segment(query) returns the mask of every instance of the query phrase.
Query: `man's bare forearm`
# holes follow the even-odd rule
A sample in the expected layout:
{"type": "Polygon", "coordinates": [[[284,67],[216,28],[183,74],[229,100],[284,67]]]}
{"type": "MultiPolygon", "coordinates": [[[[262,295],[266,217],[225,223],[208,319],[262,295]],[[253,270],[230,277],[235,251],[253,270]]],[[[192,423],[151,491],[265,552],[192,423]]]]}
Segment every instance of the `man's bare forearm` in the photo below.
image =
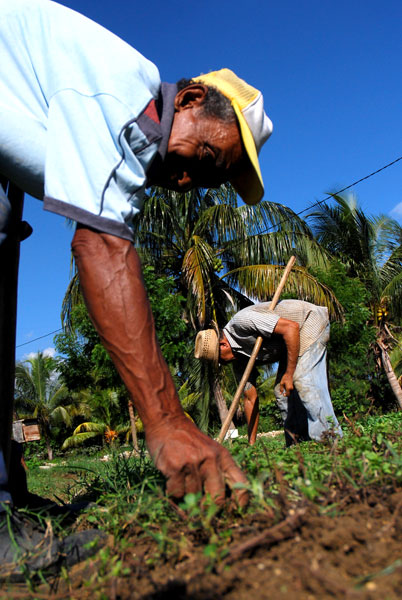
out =
{"type": "Polygon", "coordinates": [[[287,367],[286,371],[289,375],[293,376],[297,364],[300,347],[300,334],[299,325],[295,322],[280,317],[275,328],[274,333],[282,336],[286,346],[287,354],[287,367]]]}
{"type": "Polygon", "coordinates": [[[300,332],[299,325],[295,322],[280,317],[274,329],[275,334],[281,335],[285,343],[287,352],[287,365],[286,370],[281,379],[280,386],[280,391],[288,397],[294,388],[293,377],[297,364],[300,347],[300,332]]]}
{"type": "Polygon", "coordinates": [[[91,319],[127,388],[135,403],[136,408],[146,430],[150,426],[155,426],[167,417],[183,416],[183,414],[169,370],[162,355],[157,341],[151,309],[145,290],[139,257],[133,246],[130,242],[108,234],[100,233],[82,227],[77,229],[72,246],[79,274],[81,287],[91,319]]]}
{"type": "Polygon", "coordinates": [[[297,326],[297,329],[292,329],[287,331],[287,332],[284,336],[283,335],[287,350],[287,366],[286,371],[288,375],[293,377],[296,368],[300,346],[299,330],[297,326]]]}

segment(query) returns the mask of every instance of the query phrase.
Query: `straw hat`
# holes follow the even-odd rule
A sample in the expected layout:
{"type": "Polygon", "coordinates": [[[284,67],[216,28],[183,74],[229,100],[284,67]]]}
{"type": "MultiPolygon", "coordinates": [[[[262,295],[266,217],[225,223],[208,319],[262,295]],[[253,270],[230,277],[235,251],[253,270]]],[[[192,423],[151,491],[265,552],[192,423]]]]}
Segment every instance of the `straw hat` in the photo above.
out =
{"type": "Polygon", "coordinates": [[[229,69],[224,68],[196,77],[192,77],[193,81],[217,88],[220,92],[230,100],[238,121],[243,144],[248,156],[250,165],[246,171],[242,170],[237,177],[232,178],[231,183],[246,204],[252,205],[257,204],[262,198],[264,194],[264,187],[258,157],[261,148],[273,131],[273,126],[271,121],[264,111],[263,97],[260,91],[248,84],[229,69]]]}
{"type": "Polygon", "coordinates": [[[206,329],[198,332],[195,342],[195,349],[194,356],[199,359],[208,361],[212,361],[214,365],[218,365],[219,355],[219,341],[217,333],[214,329],[206,329]]]}

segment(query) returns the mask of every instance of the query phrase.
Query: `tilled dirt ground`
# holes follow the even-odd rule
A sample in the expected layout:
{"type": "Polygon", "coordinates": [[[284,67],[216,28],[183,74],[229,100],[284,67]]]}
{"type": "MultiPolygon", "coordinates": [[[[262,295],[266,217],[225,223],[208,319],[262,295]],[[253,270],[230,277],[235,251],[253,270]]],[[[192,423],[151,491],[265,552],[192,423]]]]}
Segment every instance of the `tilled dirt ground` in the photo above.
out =
{"type": "Polygon", "coordinates": [[[374,600],[400,600],[402,596],[402,489],[390,488],[374,488],[359,490],[345,490],[334,493],[333,503],[319,509],[312,504],[290,506],[287,501],[282,502],[281,515],[275,514],[271,509],[230,523],[226,551],[213,561],[204,555],[205,541],[202,530],[193,529],[184,521],[169,529],[168,536],[177,542],[172,549],[161,552],[161,547],[141,530],[134,527],[128,532],[126,548],[120,558],[127,574],[113,577],[109,575],[102,576],[102,567],[99,562],[76,567],[70,574],[70,582],[54,581],[50,589],[43,586],[30,593],[23,585],[4,588],[2,598],[25,598],[130,599],[154,600],[168,598],[179,600],[253,600],[291,598],[295,600],[322,600],[328,598],[374,600]]]}

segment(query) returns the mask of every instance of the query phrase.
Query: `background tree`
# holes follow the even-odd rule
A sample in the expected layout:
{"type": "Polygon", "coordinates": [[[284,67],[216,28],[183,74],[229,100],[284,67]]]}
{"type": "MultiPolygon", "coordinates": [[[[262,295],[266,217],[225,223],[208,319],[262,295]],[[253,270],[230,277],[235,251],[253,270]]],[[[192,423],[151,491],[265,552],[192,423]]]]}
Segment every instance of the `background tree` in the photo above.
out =
{"type": "Polygon", "coordinates": [[[45,356],[42,351],[23,362],[16,363],[15,408],[17,412],[28,414],[38,419],[42,436],[45,440],[49,461],[54,457],[51,445],[52,431],[52,425],[64,424],[70,426],[75,416],[85,413],[86,408],[85,404],[70,394],[66,385],[62,382],[58,368],[58,362],[50,356],[45,356]]]}
{"type": "Polygon", "coordinates": [[[367,293],[364,294],[366,303],[370,310],[368,317],[376,327],[376,352],[381,358],[383,367],[400,408],[402,409],[402,390],[399,385],[389,359],[388,350],[395,343],[389,327],[400,324],[402,316],[402,229],[396,221],[386,216],[368,217],[359,206],[356,197],[352,195],[333,195],[334,204],[325,203],[309,215],[308,219],[319,243],[325,248],[345,266],[347,275],[359,279],[367,293]]]}
{"type": "Polygon", "coordinates": [[[85,442],[100,438],[103,443],[113,444],[120,436],[129,434],[130,428],[121,413],[119,398],[116,391],[108,389],[85,390],[82,393],[91,409],[91,421],[87,421],[83,422],[76,427],[72,435],[65,439],[62,446],[63,449],[82,446],[85,442]]]}
{"type": "MultiPolygon", "coordinates": [[[[208,326],[211,320],[223,325],[234,304],[239,309],[252,303],[251,297],[267,300],[273,294],[281,275],[282,267],[293,253],[318,265],[327,264],[327,257],[315,240],[308,226],[290,209],[282,205],[264,201],[256,206],[238,205],[236,193],[230,185],[223,185],[219,189],[195,190],[182,194],[159,188],[153,188],[151,195],[146,199],[141,217],[136,220],[136,244],[145,264],[153,264],[156,273],[163,273],[172,277],[178,290],[186,299],[186,314],[196,330],[208,326]]],[[[294,271],[290,281],[296,291],[306,299],[325,304],[334,312],[339,308],[330,290],[316,280],[302,267],[294,271]]]]}
{"type": "MultiPolygon", "coordinates": [[[[292,253],[300,255],[302,261],[314,260],[319,264],[325,264],[327,260],[306,224],[286,206],[263,201],[257,206],[238,206],[236,193],[229,184],[218,189],[194,190],[185,194],[154,188],[145,202],[142,214],[136,223],[136,245],[145,264],[152,264],[156,272],[167,274],[174,279],[176,287],[186,299],[185,316],[192,325],[194,332],[213,323],[223,326],[234,311],[251,304],[255,300],[266,300],[273,295],[282,274],[283,266],[292,253]]],[[[200,426],[205,427],[209,419],[211,397],[215,397],[221,419],[225,418],[227,410],[219,375],[211,372],[211,367],[191,362],[187,376],[191,381],[192,389],[200,398],[200,426]]],[[[296,296],[328,306],[332,314],[340,314],[340,307],[330,290],[311,276],[304,267],[298,266],[291,274],[289,285],[296,296]]]]}
{"type": "Polygon", "coordinates": [[[329,361],[328,376],[332,400],[336,414],[340,416],[344,414],[349,417],[367,412],[374,401],[375,394],[379,378],[376,369],[375,359],[372,349],[372,345],[375,341],[376,331],[370,319],[371,314],[369,306],[369,292],[357,277],[348,277],[346,267],[337,259],[324,271],[316,274],[331,287],[344,308],[344,321],[340,323],[332,323],[330,339],[328,345],[328,355],[329,361]]]}
{"type": "MultiPolygon", "coordinates": [[[[69,390],[73,391],[106,389],[116,392],[123,413],[130,419],[133,444],[137,449],[136,432],[136,419],[132,402],[109,356],[101,343],[100,339],[91,322],[82,298],[78,292],[68,309],[68,326],[55,339],[57,351],[64,356],[64,360],[60,361],[60,371],[69,390]]],[[[187,331],[190,326],[182,319],[184,298],[175,292],[173,279],[163,276],[156,276],[153,266],[145,266],[143,270],[144,279],[153,312],[157,332],[163,355],[177,380],[177,385],[181,385],[180,379],[192,350],[187,331]]]]}

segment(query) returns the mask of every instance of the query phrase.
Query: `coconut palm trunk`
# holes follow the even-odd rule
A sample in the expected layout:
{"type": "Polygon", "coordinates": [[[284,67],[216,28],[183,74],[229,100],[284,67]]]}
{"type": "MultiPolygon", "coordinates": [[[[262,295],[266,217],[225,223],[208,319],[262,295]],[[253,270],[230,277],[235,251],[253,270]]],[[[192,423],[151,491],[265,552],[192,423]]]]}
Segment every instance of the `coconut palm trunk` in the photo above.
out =
{"type": "Polygon", "coordinates": [[[53,450],[51,446],[50,439],[50,431],[48,426],[45,421],[44,421],[40,419],[40,426],[41,432],[45,441],[46,448],[49,462],[53,460],[53,450]]]}
{"type": "Polygon", "coordinates": [[[128,407],[130,422],[132,436],[132,440],[133,446],[137,453],[139,451],[137,433],[135,422],[134,406],[132,401],[131,398],[128,402],[128,407]]]}
{"type": "MultiPolygon", "coordinates": [[[[222,425],[225,421],[228,413],[228,409],[222,392],[222,389],[218,375],[216,375],[213,382],[213,389],[214,397],[218,410],[220,419],[222,425]]],[[[232,421],[229,426],[229,430],[236,429],[232,421]]]]}
{"type": "Polygon", "coordinates": [[[391,388],[395,396],[398,405],[400,410],[402,410],[402,389],[399,383],[391,364],[389,356],[385,345],[383,341],[377,338],[377,343],[380,349],[381,357],[381,361],[391,388]]]}

